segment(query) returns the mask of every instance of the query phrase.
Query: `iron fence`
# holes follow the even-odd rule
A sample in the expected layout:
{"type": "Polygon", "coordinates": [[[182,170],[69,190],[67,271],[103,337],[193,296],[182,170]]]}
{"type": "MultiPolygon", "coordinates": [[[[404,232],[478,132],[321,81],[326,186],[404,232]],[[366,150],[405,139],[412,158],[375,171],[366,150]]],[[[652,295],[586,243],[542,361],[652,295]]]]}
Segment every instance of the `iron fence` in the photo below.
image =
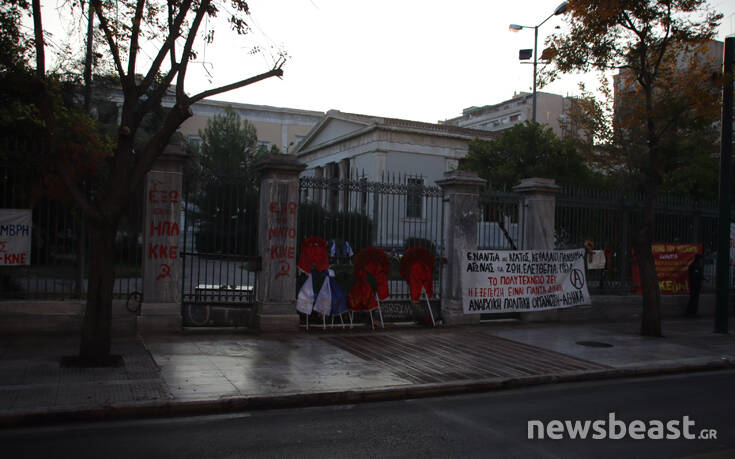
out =
{"type": "MultiPolygon", "coordinates": [[[[607,259],[605,269],[588,271],[589,287],[594,292],[629,292],[632,287],[632,233],[643,217],[644,204],[643,195],[639,193],[624,193],[618,190],[604,190],[567,187],[562,189],[556,197],[555,224],[555,249],[582,248],[590,240],[596,250],[605,250],[607,259]]],[[[717,229],[718,211],[716,201],[695,201],[661,193],[656,202],[656,226],[654,232],[654,242],[702,244],[705,257],[705,275],[711,282],[714,278],[714,254],[717,248],[717,229]]],[[[518,241],[523,239],[523,229],[519,224],[519,208],[522,196],[516,193],[484,191],[480,198],[482,218],[478,225],[478,248],[492,250],[512,250],[519,246],[518,241]]]]}
{"type": "MultiPolygon", "coordinates": [[[[603,190],[572,188],[564,188],[556,197],[555,234],[557,248],[580,248],[589,240],[596,250],[605,250],[608,258],[605,269],[587,271],[591,290],[602,291],[629,292],[632,286],[632,246],[633,232],[643,219],[644,197],[641,193],[625,193],[618,190],[603,190]]],[[[702,244],[706,265],[706,277],[714,279],[713,255],[717,248],[717,227],[718,213],[716,201],[696,201],[664,194],[660,194],[655,204],[655,217],[654,242],[702,244]]]]}
{"type": "Polygon", "coordinates": [[[408,286],[400,277],[399,266],[401,256],[409,247],[423,247],[438,257],[437,269],[434,276],[435,298],[439,297],[443,252],[443,194],[440,187],[426,185],[423,176],[390,175],[381,177],[381,181],[370,181],[365,176],[352,179],[321,178],[308,176],[300,178],[299,244],[307,237],[320,237],[327,241],[330,254],[330,267],[335,271],[338,283],[347,292],[352,286],[352,256],[369,245],[383,250],[391,257],[393,268],[389,281],[390,301],[404,301],[410,298],[408,286]]]}
{"type": "MultiPolygon", "coordinates": [[[[19,266],[0,266],[0,300],[23,299],[57,300],[86,298],[88,282],[89,231],[83,214],[53,176],[18,160],[19,155],[29,158],[42,157],[42,145],[30,142],[4,139],[0,144],[0,209],[32,209],[31,246],[31,265],[19,266]]],[[[141,265],[142,255],[142,192],[137,204],[131,204],[121,222],[116,236],[114,260],[116,276],[114,286],[114,297],[125,298],[131,293],[142,289],[141,265]]]]}
{"type": "Polygon", "coordinates": [[[522,229],[519,223],[519,203],[522,195],[508,192],[494,192],[487,190],[480,195],[481,218],[478,224],[478,236],[477,247],[481,250],[515,250],[519,248],[519,242],[522,238],[522,229]]]}

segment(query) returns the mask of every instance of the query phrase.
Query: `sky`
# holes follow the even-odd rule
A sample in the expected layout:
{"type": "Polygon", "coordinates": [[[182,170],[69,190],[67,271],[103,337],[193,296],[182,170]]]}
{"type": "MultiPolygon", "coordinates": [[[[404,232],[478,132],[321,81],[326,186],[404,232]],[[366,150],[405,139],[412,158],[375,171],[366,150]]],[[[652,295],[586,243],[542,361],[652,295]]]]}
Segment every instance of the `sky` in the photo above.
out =
{"type": "MultiPolygon", "coordinates": [[[[350,0],[249,0],[251,34],[239,38],[228,32],[226,24],[212,23],[216,31],[214,43],[199,49],[197,60],[191,63],[185,91],[191,94],[269,70],[281,50],[288,54],[282,79],[275,78],[217,96],[218,100],[320,111],[335,109],[346,112],[433,122],[459,116],[464,108],[498,103],[521,91],[531,92],[534,66],[518,62],[518,49],[534,47],[533,28],[510,33],[508,24],[535,26],[551,15],[562,0],[520,0],[513,2],[470,0],[373,0],[369,2],[350,0]]],[[[566,75],[541,90],[563,95],[579,95],[578,82],[583,81],[590,87],[596,86],[596,75],[566,75]]],[[[710,7],[725,14],[718,35],[719,40],[735,33],[735,0],[710,0],[710,7]]],[[[539,54],[545,37],[563,25],[563,16],[554,16],[539,28],[539,54]]],[[[57,38],[81,29],[65,23],[57,38]]],[[[53,13],[45,16],[54,22],[53,13]]]]}

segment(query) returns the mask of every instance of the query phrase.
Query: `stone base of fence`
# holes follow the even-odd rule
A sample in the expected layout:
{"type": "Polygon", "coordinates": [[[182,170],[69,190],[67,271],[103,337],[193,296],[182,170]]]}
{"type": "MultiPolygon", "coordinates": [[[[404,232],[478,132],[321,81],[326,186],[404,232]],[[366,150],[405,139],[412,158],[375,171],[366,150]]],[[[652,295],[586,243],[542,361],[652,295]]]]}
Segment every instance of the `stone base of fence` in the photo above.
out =
{"type": "Polygon", "coordinates": [[[522,321],[531,323],[538,322],[555,322],[560,320],[560,310],[556,309],[527,313],[521,313],[520,316],[522,321]]]}
{"type": "MultiPolygon", "coordinates": [[[[256,315],[256,328],[260,331],[267,332],[293,331],[298,330],[300,321],[298,314],[291,313],[285,314],[274,314],[260,313],[256,315]]],[[[290,309],[294,309],[294,305],[290,305],[290,309]]]]}
{"type": "Polygon", "coordinates": [[[178,303],[141,303],[141,313],[137,318],[136,324],[138,333],[145,334],[168,333],[174,333],[182,331],[182,324],[181,305],[178,303]]]}
{"type": "MultiPolygon", "coordinates": [[[[0,334],[53,332],[70,333],[80,333],[85,303],[77,301],[2,301],[0,305],[0,334]]],[[[555,311],[559,317],[551,317],[544,321],[542,316],[535,322],[547,322],[552,321],[561,323],[621,321],[635,321],[640,317],[642,308],[641,296],[636,295],[592,295],[592,305],[583,305],[555,311]]],[[[150,325],[148,333],[166,326],[177,327],[174,331],[181,331],[181,318],[170,317],[171,321],[167,323],[165,315],[156,316],[152,314],[150,303],[142,305],[149,308],[148,315],[138,316],[128,311],[124,301],[114,301],[113,306],[112,332],[117,336],[130,336],[150,325]]],[[[297,314],[259,314],[256,318],[268,331],[293,331],[298,329],[299,319],[297,314]]],[[[662,317],[670,319],[682,316],[688,300],[688,295],[663,295],[661,307],[662,317]]],[[[713,318],[716,301],[714,292],[700,295],[699,315],[713,318]]],[[[448,325],[466,324],[480,320],[480,315],[452,315],[444,318],[444,323],[448,325]]],[[[735,296],[730,296],[730,305],[735,301],[735,296]]]]}
{"type": "MultiPolygon", "coordinates": [[[[85,303],[78,301],[2,301],[0,305],[0,334],[25,333],[45,333],[49,332],[74,333],[81,333],[85,303]]],[[[113,301],[112,312],[112,333],[116,336],[128,336],[135,335],[137,327],[135,314],[127,311],[125,301],[113,301]]]]}

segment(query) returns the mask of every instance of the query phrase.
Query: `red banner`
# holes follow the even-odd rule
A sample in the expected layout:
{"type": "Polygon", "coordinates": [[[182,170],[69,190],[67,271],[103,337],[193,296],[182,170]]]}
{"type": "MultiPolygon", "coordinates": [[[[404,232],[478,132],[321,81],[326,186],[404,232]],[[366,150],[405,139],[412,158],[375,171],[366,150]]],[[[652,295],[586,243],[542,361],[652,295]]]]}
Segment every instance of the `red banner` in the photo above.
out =
{"type": "MultiPolygon", "coordinates": [[[[652,250],[661,294],[688,294],[690,290],[688,274],[688,266],[693,262],[695,255],[702,253],[702,244],[694,244],[653,243],[652,250]]],[[[633,293],[641,293],[641,284],[639,267],[634,253],[634,261],[632,265],[633,287],[633,293]]]]}

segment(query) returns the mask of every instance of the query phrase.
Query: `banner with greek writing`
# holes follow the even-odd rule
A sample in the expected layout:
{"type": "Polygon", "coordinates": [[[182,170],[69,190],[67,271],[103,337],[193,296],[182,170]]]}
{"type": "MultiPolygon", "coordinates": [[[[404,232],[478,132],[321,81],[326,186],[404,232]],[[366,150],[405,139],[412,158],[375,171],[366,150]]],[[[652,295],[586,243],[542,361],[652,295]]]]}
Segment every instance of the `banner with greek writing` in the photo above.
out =
{"type": "Polygon", "coordinates": [[[584,263],[584,249],[556,251],[474,251],[466,252],[462,271],[463,299],[464,314],[504,313],[511,312],[528,312],[567,307],[590,303],[584,263]]]}
{"type": "Polygon", "coordinates": [[[32,211],[29,209],[0,209],[0,266],[11,266],[30,265],[31,251],[31,241],[32,211]]]}
{"type": "MultiPolygon", "coordinates": [[[[702,254],[702,244],[659,243],[653,243],[651,247],[661,294],[689,294],[690,290],[688,269],[697,254],[702,254]]],[[[642,293],[639,265],[633,251],[634,258],[632,268],[633,293],[642,293]]]]}

